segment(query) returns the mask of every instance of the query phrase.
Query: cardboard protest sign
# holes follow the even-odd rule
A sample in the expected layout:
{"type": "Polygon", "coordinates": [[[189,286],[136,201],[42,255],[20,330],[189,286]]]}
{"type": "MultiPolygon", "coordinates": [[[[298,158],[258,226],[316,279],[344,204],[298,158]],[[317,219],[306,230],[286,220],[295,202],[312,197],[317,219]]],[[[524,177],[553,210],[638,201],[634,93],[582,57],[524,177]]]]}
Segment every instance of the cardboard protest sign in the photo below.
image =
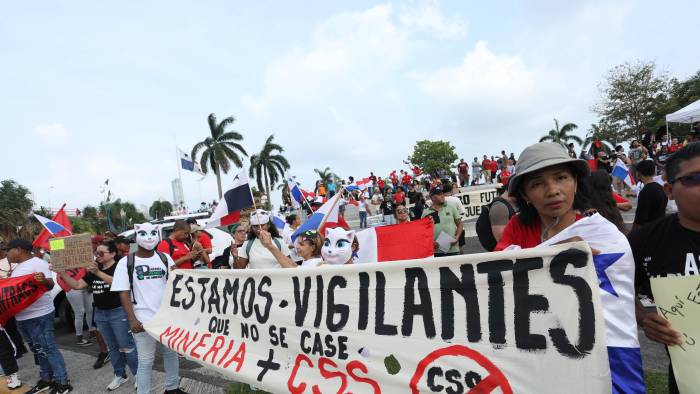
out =
{"type": "Polygon", "coordinates": [[[84,267],[94,260],[91,238],[90,234],[79,234],[70,236],[50,239],[49,242],[51,254],[51,262],[54,270],[59,271],[84,267]]]}
{"type": "Polygon", "coordinates": [[[700,384],[700,376],[697,372],[697,366],[700,359],[700,276],[680,276],[651,278],[652,291],[659,314],[670,321],[673,328],[682,333],[684,344],[677,346],[669,346],[668,348],[671,358],[674,374],[680,393],[684,394],[696,392],[700,384]]]}
{"type": "Polygon", "coordinates": [[[611,386],[604,327],[597,278],[589,248],[583,242],[538,249],[371,264],[261,270],[175,270],[171,275],[158,314],[144,326],[147,332],[166,346],[237,381],[241,381],[272,392],[374,393],[441,392],[562,393],[611,393],[611,386]]]}
{"type": "Polygon", "coordinates": [[[33,274],[12,278],[0,279],[0,326],[4,326],[6,322],[18,313],[36,301],[47,289],[47,288],[36,281],[33,274]]]}

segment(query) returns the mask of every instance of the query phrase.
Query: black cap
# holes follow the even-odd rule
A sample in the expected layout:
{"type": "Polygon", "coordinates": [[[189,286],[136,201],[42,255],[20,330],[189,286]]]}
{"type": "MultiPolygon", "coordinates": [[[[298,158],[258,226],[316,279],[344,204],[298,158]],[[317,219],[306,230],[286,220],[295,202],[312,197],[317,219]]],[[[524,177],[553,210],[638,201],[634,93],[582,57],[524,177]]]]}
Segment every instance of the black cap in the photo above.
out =
{"type": "Polygon", "coordinates": [[[132,243],[134,242],[130,239],[124,236],[120,235],[120,236],[115,237],[115,239],[113,240],[115,244],[121,243],[128,244],[132,243]]]}
{"type": "Polygon", "coordinates": [[[441,194],[443,194],[443,190],[442,187],[438,186],[437,186],[433,188],[432,188],[429,193],[430,196],[441,194]]]}
{"type": "Polygon", "coordinates": [[[18,238],[19,239],[14,239],[8,242],[5,246],[7,250],[15,248],[23,249],[26,251],[31,252],[33,249],[32,243],[26,240],[18,238]]]}

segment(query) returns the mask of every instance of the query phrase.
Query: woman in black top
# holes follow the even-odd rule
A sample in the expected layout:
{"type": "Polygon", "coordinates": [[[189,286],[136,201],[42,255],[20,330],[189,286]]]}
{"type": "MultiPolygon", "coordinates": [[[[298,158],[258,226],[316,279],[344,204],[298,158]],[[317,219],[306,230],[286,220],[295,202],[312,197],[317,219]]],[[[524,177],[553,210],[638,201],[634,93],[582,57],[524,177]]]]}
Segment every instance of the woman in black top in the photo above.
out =
{"type": "Polygon", "coordinates": [[[247,238],[248,228],[247,224],[241,224],[234,227],[232,231],[233,240],[230,246],[224,249],[222,255],[216,257],[212,262],[212,269],[230,269],[235,266],[235,262],[238,257],[238,248],[242,247],[243,244],[247,238]]]}
{"type": "Polygon", "coordinates": [[[117,265],[115,259],[117,249],[114,241],[104,241],[95,251],[97,263],[91,263],[87,268],[88,272],[86,276],[81,279],[74,280],[64,272],[58,272],[62,279],[73,289],[84,289],[89,287],[92,291],[94,302],[94,320],[108,347],[109,353],[115,376],[111,383],[107,386],[107,390],[114,390],[129,380],[126,374],[126,364],[134,376],[136,375],[138,364],[137,352],[133,338],[130,332],[127,316],[121,305],[119,293],[110,291],[113,276],[117,265]]]}

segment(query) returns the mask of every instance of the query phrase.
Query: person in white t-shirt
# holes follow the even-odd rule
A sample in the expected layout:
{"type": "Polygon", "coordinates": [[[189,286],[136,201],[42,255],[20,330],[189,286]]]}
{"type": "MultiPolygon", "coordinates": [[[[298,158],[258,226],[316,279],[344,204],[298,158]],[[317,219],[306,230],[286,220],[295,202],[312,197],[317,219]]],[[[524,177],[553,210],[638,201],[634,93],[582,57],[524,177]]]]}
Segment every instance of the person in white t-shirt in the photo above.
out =
{"type": "Polygon", "coordinates": [[[137,394],[145,394],[150,393],[151,385],[151,374],[157,348],[162,350],[165,373],[165,393],[184,393],[179,387],[179,362],[177,353],[161,344],[144,330],[143,325],[153,318],[159,307],[166,288],[168,273],[176,265],[170,256],[155,250],[160,240],[158,229],[155,225],[148,223],[135,225],[137,251],[120,259],[115,270],[111,286],[111,291],[120,293],[121,303],[127,315],[138,353],[138,366],[136,378],[137,394]],[[130,258],[134,260],[130,269],[130,258]]]}
{"type": "MultiPolygon", "coordinates": [[[[47,291],[32,304],[16,314],[17,325],[20,332],[34,354],[40,368],[40,379],[30,392],[42,392],[50,389],[54,393],[69,393],[73,389],[69,382],[64,359],[55,342],[54,335],[54,306],[50,291],[47,291]]],[[[21,239],[14,239],[7,244],[7,257],[9,262],[18,264],[11,273],[12,278],[20,277],[26,275],[34,275],[35,280],[49,289],[53,288],[54,282],[47,262],[32,255],[32,245],[29,241],[21,239]]]]}
{"type": "Polygon", "coordinates": [[[277,228],[270,223],[270,214],[266,211],[258,209],[250,215],[250,229],[248,237],[246,241],[238,251],[239,256],[235,263],[235,268],[264,269],[287,267],[297,267],[296,263],[289,258],[290,254],[289,249],[284,241],[279,235],[277,228]],[[261,237],[268,238],[272,244],[273,248],[265,247],[261,241],[261,237]]]}
{"type": "Polygon", "coordinates": [[[296,244],[297,254],[303,259],[301,267],[306,268],[319,266],[322,262],[321,251],[323,245],[323,241],[317,230],[308,230],[303,232],[298,236],[296,244]]]}

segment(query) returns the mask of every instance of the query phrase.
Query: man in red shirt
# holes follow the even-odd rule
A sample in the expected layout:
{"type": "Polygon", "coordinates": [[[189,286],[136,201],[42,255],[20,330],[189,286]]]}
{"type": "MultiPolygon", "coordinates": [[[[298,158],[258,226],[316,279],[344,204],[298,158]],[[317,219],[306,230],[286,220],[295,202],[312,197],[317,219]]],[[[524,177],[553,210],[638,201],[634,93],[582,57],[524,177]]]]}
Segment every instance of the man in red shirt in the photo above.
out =
{"type": "Polygon", "coordinates": [[[160,252],[169,254],[172,258],[177,268],[184,269],[193,269],[193,261],[199,258],[200,252],[192,251],[190,249],[185,242],[187,241],[190,235],[190,224],[183,220],[179,220],[174,223],[173,229],[168,238],[164,239],[158,244],[157,249],[160,252]]]}
{"type": "Polygon", "coordinates": [[[469,181],[469,177],[468,170],[469,169],[468,164],[463,160],[465,159],[460,159],[460,161],[457,166],[459,177],[460,187],[464,187],[468,186],[469,181]]]}
{"type": "Polygon", "coordinates": [[[412,178],[409,174],[408,172],[403,172],[402,183],[402,185],[404,193],[406,193],[408,189],[412,182],[412,178]]]}
{"type": "Polygon", "coordinates": [[[483,155],[482,168],[482,173],[484,177],[485,183],[492,183],[491,178],[492,174],[491,173],[491,162],[488,158],[487,155],[483,155]]]}
{"type": "Polygon", "coordinates": [[[490,164],[491,176],[492,182],[496,175],[496,174],[498,170],[498,163],[494,158],[494,156],[491,156],[490,164]]]}
{"type": "Polygon", "coordinates": [[[385,185],[384,180],[380,177],[379,176],[377,183],[378,186],[380,190],[380,194],[381,192],[383,195],[385,185]]]}
{"type": "Polygon", "coordinates": [[[405,195],[402,188],[398,188],[396,192],[393,197],[395,205],[404,204],[405,202],[405,195]]]}

